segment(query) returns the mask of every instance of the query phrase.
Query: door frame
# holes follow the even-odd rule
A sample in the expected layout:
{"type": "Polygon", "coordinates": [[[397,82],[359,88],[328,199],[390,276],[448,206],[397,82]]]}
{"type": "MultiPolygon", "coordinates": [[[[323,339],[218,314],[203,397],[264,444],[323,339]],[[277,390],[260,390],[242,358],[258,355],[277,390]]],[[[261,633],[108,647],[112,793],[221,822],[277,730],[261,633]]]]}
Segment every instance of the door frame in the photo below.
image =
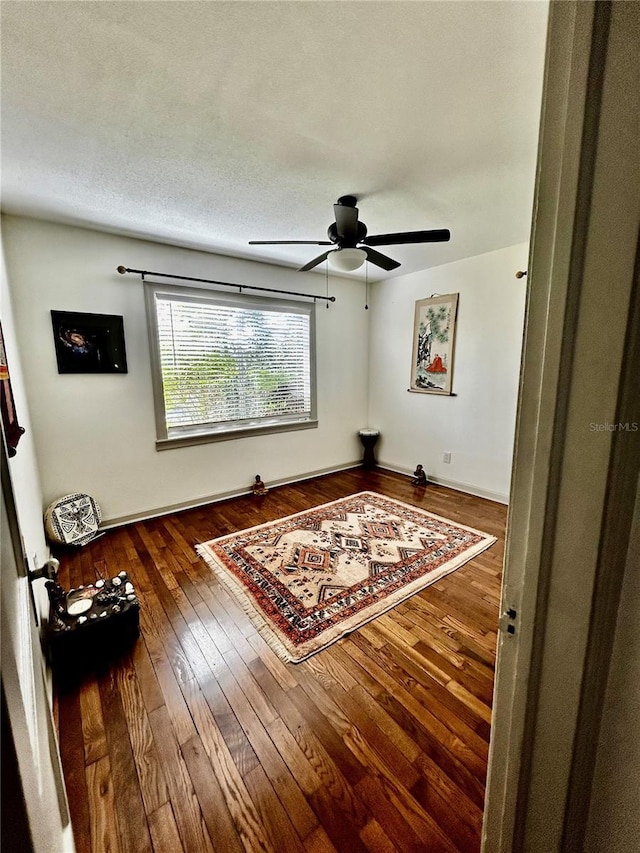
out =
{"type": "Polygon", "coordinates": [[[639,372],[637,305],[637,252],[640,221],[640,167],[637,156],[638,73],[638,17],[636,4],[601,2],[551,2],[528,281],[528,294],[502,600],[503,611],[516,610],[515,635],[500,631],[482,853],[515,853],[522,850],[580,850],[587,815],[600,715],[611,648],[615,619],[634,502],[623,497],[635,493],[638,477],[638,441],[629,433],[598,429],[634,417],[639,372]],[[594,358],[594,342],[607,344],[606,352],[594,358]]]}

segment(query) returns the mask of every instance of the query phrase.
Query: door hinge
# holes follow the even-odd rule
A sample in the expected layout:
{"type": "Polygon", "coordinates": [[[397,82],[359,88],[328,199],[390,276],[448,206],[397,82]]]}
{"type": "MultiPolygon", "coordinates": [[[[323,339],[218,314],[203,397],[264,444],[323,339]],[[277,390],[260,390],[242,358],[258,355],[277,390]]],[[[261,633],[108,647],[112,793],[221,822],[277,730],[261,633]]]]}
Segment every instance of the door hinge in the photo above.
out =
{"type": "Polygon", "coordinates": [[[503,613],[499,621],[499,628],[508,635],[512,636],[516,634],[517,611],[512,605],[503,613]]]}

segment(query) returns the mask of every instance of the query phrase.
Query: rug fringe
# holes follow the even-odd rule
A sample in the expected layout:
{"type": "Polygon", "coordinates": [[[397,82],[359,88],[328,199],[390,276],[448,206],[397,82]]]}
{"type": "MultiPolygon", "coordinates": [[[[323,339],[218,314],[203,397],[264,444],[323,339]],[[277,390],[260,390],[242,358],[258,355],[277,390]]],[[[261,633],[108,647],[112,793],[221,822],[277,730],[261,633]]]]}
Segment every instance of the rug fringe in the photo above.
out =
{"type": "Polygon", "coordinates": [[[286,647],[277,636],[252,601],[250,595],[229,575],[228,571],[218,564],[215,559],[207,550],[205,544],[196,544],[195,549],[202,558],[212,570],[225,589],[230,593],[246,615],[251,619],[252,623],[262,638],[280,659],[288,663],[300,662],[293,657],[286,647]]]}

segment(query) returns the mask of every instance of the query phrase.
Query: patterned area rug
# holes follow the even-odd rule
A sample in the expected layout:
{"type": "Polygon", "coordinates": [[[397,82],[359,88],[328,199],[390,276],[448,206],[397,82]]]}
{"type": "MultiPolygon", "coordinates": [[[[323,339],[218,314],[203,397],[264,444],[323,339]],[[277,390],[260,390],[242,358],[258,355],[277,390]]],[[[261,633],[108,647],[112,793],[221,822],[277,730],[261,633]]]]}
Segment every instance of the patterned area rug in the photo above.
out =
{"type": "Polygon", "coordinates": [[[468,562],[495,542],[496,538],[392,499],[370,492],[362,492],[318,507],[195,546],[225,586],[231,591],[267,642],[284,661],[300,662],[468,562]]]}

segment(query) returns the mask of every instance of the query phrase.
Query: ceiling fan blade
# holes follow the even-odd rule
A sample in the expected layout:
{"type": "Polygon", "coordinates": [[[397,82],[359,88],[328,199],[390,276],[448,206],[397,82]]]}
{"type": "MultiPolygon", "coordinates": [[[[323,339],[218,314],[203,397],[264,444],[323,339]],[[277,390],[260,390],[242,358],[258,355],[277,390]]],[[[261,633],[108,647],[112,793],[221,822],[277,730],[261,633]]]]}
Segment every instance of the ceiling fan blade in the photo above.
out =
{"type": "Polygon", "coordinates": [[[336,221],[336,227],[338,238],[344,241],[356,241],[358,233],[358,208],[354,206],[349,206],[342,204],[334,204],[334,210],[336,221]]]}
{"type": "Polygon", "coordinates": [[[298,271],[308,271],[312,269],[316,266],[324,261],[333,250],[329,250],[301,267],[298,271]]]}
{"type": "Polygon", "coordinates": [[[248,245],[333,245],[330,241],[305,241],[291,240],[289,241],[249,241],[248,245]]]}
{"type": "Polygon", "coordinates": [[[438,242],[445,242],[450,240],[450,231],[447,229],[436,229],[432,230],[392,233],[388,234],[367,236],[361,241],[366,245],[374,246],[393,245],[425,243],[438,242]]]}
{"type": "Polygon", "coordinates": [[[381,268],[388,271],[398,268],[401,264],[385,255],[370,248],[363,248],[363,250],[367,255],[368,261],[381,268]]]}

